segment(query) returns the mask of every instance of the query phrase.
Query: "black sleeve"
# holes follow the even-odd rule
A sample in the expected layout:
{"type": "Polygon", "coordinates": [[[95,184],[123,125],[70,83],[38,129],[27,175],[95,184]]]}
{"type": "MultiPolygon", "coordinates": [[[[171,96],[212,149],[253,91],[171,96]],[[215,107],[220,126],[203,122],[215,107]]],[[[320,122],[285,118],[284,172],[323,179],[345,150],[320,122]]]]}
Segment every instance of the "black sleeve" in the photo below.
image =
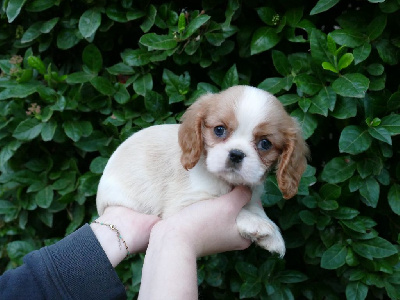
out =
{"type": "Polygon", "coordinates": [[[126,292],[121,282],[89,225],[86,224],[82,227],[62,240],[51,246],[42,248],[29,254],[24,257],[24,264],[16,269],[5,272],[0,278],[0,299],[115,299],[126,299],[126,292]]]}

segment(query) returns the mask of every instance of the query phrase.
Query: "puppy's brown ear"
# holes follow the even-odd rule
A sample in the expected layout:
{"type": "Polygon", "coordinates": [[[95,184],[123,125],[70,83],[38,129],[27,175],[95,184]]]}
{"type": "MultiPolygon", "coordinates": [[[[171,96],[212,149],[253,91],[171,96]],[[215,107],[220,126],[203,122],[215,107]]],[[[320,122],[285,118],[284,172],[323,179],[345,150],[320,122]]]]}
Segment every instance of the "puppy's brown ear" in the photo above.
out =
{"type": "Polygon", "coordinates": [[[203,143],[203,136],[202,131],[204,118],[205,118],[208,107],[208,102],[212,95],[213,94],[207,94],[202,96],[194,103],[190,106],[184,114],[181,119],[182,123],[180,126],[178,134],[178,139],[180,146],[182,150],[181,161],[182,166],[187,170],[191,169],[196,165],[200,158],[204,148],[203,143]]]}
{"type": "Polygon", "coordinates": [[[289,199],[296,195],[301,177],[305,170],[307,165],[307,158],[309,154],[309,149],[302,136],[302,132],[297,123],[297,121],[291,118],[293,124],[285,134],[286,144],[284,149],[278,161],[277,177],[278,185],[285,199],[289,199]]]}

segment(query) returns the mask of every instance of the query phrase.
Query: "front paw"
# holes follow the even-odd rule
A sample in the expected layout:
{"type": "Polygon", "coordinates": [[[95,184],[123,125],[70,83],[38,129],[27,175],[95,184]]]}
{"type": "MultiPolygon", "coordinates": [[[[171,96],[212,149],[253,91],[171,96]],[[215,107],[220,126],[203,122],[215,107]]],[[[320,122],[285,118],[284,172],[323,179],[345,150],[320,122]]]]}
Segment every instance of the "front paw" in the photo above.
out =
{"type": "Polygon", "coordinates": [[[265,249],[273,253],[278,253],[282,258],[284,255],[286,250],[284,241],[279,229],[271,220],[260,217],[258,216],[252,215],[245,218],[237,218],[237,224],[239,231],[242,236],[255,242],[260,246],[265,249]]]}

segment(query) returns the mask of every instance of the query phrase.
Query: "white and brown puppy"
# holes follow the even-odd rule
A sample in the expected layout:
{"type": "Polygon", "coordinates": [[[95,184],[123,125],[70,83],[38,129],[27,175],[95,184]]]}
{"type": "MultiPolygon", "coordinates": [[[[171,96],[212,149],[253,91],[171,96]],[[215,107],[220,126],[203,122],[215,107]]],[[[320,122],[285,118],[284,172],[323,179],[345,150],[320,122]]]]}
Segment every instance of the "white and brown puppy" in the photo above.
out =
{"type": "Polygon", "coordinates": [[[279,229],[267,216],[259,203],[263,190],[265,175],[276,167],[277,181],[285,199],[293,197],[297,192],[299,182],[307,164],[308,149],[296,121],[288,115],[279,101],[272,95],[262,90],[248,86],[234,86],[220,93],[202,95],[183,115],[181,125],[162,125],[149,127],[134,134],[119,146],[108,161],[98,187],[97,208],[100,216],[108,205],[121,205],[143,213],[156,215],[165,218],[194,202],[220,196],[229,192],[235,185],[246,185],[252,188],[252,199],[241,211],[237,219],[238,229],[243,236],[256,242],[262,247],[283,257],[285,250],[285,245],[279,229]]]}

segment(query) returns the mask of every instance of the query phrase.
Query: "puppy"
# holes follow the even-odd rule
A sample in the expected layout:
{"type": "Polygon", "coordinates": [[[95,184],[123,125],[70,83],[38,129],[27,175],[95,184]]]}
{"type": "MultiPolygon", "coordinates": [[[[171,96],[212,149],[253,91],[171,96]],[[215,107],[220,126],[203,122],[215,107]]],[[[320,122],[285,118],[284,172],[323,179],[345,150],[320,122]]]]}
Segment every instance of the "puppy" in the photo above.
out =
{"type": "Polygon", "coordinates": [[[284,198],[289,199],[297,193],[299,182],[307,164],[308,148],[303,138],[297,122],[287,114],[282,105],[274,96],[262,90],[248,86],[234,86],[220,93],[203,95],[186,111],[182,118],[182,124],[152,126],[134,134],[119,146],[109,159],[99,183],[96,204],[100,216],[107,206],[116,205],[124,206],[143,213],[157,215],[164,218],[195,202],[220,196],[232,190],[233,186],[244,185],[252,188],[252,200],[242,209],[237,218],[237,226],[242,236],[252,240],[265,249],[283,256],[285,252],[285,245],[279,229],[267,216],[260,204],[260,198],[263,192],[264,182],[267,173],[276,167],[277,182],[284,198]]]}

